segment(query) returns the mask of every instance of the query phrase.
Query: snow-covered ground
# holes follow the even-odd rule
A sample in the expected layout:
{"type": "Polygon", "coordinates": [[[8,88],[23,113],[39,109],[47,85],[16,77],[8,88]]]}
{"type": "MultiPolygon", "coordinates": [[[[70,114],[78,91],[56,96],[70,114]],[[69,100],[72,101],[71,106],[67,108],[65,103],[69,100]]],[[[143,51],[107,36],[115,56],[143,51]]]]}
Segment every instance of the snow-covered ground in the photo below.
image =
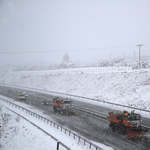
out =
{"type": "Polygon", "coordinates": [[[5,150],[18,150],[23,149],[21,150],[34,149],[36,150],[41,149],[56,149],[56,141],[55,141],[37,128],[25,120],[21,118],[15,114],[8,110],[3,107],[2,109],[1,116],[3,116],[2,122],[1,137],[1,143],[2,148],[0,148],[0,149],[5,150]]]}
{"type": "Polygon", "coordinates": [[[39,71],[33,72],[35,71],[25,72],[18,72],[0,73],[0,83],[15,85],[22,85],[20,86],[39,88],[57,92],[64,93],[81,96],[99,99],[105,101],[107,101],[125,105],[136,107],[147,110],[150,110],[150,92],[149,94],[150,88],[150,70],[132,71],[126,72],[96,73],[98,74],[93,73],[93,74],[86,72],[79,71],[77,72],[69,71],[71,72],[59,71],[54,71],[56,72],[48,71],[39,71]]]}
{"type": "MultiPolygon", "coordinates": [[[[30,115],[25,113],[25,111],[21,111],[20,109],[16,109],[16,108],[2,102],[0,106],[1,124],[2,126],[0,132],[1,137],[0,148],[2,150],[21,150],[19,149],[25,150],[29,149],[36,150],[43,150],[48,149],[55,150],[57,146],[57,141],[56,141],[43,132],[21,117],[9,110],[4,107],[5,106],[13,110],[19,114],[26,118],[33,123],[37,125],[48,133],[63,143],[68,147],[73,150],[81,150],[86,149],[86,150],[90,149],[88,144],[87,143],[84,147],[83,141],[79,142],[77,138],[73,140],[73,136],[71,137],[63,132],[60,131],[60,129],[55,128],[40,120],[30,115]]],[[[42,116],[46,117],[48,117],[37,110],[25,104],[20,104],[23,107],[38,113],[42,114],[42,116]]],[[[104,145],[100,143],[94,143],[103,149],[106,150],[112,150],[112,148],[104,145]]],[[[60,150],[64,150],[65,149],[62,145],[59,146],[60,150]]],[[[5,99],[12,100],[9,98],[5,97],[5,99]]],[[[94,150],[95,148],[94,147],[90,150],[94,150]]],[[[17,101],[16,103],[19,104],[17,101]]]]}

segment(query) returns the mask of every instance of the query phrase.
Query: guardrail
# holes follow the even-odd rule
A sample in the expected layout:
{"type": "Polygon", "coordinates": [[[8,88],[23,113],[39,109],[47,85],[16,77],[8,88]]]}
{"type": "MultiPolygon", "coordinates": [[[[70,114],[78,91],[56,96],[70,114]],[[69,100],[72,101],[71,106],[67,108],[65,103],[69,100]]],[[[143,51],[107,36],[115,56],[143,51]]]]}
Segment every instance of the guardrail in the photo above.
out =
{"type": "MultiPolygon", "coordinates": [[[[93,114],[96,116],[98,115],[100,117],[107,120],[107,118],[108,114],[97,111],[92,111],[94,110],[88,109],[83,107],[75,106],[75,109],[82,111],[86,112],[86,113],[94,115],[93,114]],[[80,109],[78,109],[78,108],[79,108],[80,109]]],[[[149,130],[150,128],[149,126],[141,125],[142,127],[149,130]]]]}
{"type": "Polygon", "coordinates": [[[22,109],[22,111],[24,111],[28,114],[32,116],[38,118],[36,119],[41,119],[39,120],[43,121],[51,126],[56,127],[56,128],[61,130],[62,132],[64,131],[66,135],[68,132],[69,137],[70,136],[72,135],[74,139],[78,138],[78,142],[80,142],[82,140],[85,146],[86,143],[89,144],[89,148],[91,149],[92,147],[96,149],[97,150],[103,150],[103,149],[91,142],[83,137],[78,135],[70,130],[67,129],[52,121],[42,116],[35,113],[20,106],[13,103],[2,98],[0,98],[0,100],[2,100],[4,102],[8,103],[10,105],[14,106],[16,108],[22,109]]]}
{"type": "Polygon", "coordinates": [[[50,91],[42,89],[38,89],[29,87],[17,86],[15,84],[15,86],[7,84],[0,84],[3,86],[7,86],[11,87],[9,86],[13,87],[18,88],[16,87],[21,88],[28,90],[35,90],[37,91],[50,93],[54,95],[57,95],[63,97],[73,98],[84,99],[88,100],[95,101],[108,104],[112,105],[119,106],[126,108],[129,108],[135,110],[139,110],[140,112],[142,111],[150,114],[150,110],[147,110],[135,107],[129,106],[124,105],[111,102],[105,101],[98,99],[84,97],[82,96],[72,95],[64,93],[57,92],[53,91],[50,91]]]}
{"type": "Polygon", "coordinates": [[[70,148],[65,145],[65,144],[61,142],[53,136],[38,126],[26,118],[14,111],[9,108],[6,107],[6,106],[2,106],[4,107],[11,111],[17,115],[21,117],[32,124],[32,125],[36,127],[43,132],[49,136],[56,141],[57,146],[57,150],[59,150],[59,145],[61,145],[68,150],[72,150],[70,148]]]}

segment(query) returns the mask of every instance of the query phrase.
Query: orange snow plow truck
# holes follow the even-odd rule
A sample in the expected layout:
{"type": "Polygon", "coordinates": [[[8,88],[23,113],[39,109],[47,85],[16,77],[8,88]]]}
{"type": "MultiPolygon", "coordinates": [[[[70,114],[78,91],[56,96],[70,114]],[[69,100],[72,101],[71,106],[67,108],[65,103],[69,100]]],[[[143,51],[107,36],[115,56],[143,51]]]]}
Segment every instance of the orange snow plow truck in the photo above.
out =
{"type": "Polygon", "coordinates": [[[54,98],[52,102],[54,112],[55,110],[55,112],[58,111],[62,113],[60,114],[69,114],[67,115],[73,114],[71,115],[75,114],[75,111],[72,110],[72,101],[68,99],[61,98],[55,97],[57,98],[54,98]]]}
{"type": "Polygon", "coordinates": [[[123,111],[123,112],[118,110],[118,111],[109,112],[108,115],[109,113],[108,120],[110,121],[110,125],[109,126],[113,129],[111,130],[117,131],[122,133],[128,137],[133,138],[147,138],[146,134],[149,132],[147,129],[142,129],[141,124],[141,118],[140,114],[137,114],[133,112],[135,111],[131,111],[131,113],[127,112],[128,111],[123,111]]]}

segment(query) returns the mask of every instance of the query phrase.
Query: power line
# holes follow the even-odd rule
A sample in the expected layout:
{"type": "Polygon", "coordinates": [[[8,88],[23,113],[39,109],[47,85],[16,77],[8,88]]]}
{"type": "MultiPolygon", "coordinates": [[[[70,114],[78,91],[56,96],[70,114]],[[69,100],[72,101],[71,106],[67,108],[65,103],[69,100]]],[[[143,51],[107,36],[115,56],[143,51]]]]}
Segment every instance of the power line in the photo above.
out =
{"type": "Polygon", "coordinates": [[[59,52],[68,52],[83,51],[91,51],[98,50],[109,49],[113,49],[124,48],[136,46],[137,45],[129,45],[131,46],[126,46],[112,47],[108,47],[98,48],[84,49],[76,49],[72,50],[74,49],[70,50],[60,50],[46,51],[16,51],[8,52],[10,51],[6,52],[0,52],[0,54],[14,54],[19,53],[17,54],[21,53],[19,54],[24,53],[44,53],[59,52]]]}

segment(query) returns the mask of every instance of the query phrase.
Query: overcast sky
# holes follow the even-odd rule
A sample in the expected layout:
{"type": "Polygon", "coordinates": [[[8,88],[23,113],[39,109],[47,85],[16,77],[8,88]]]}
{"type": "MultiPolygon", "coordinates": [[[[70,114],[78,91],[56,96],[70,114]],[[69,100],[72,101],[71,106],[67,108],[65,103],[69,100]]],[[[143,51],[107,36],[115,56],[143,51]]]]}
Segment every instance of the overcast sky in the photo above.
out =
{"type": "Polygon", "coordinates": [[[36,60],[43,60],[56,63],[57,62],[61,62],[64,54],[68,53],[72,61],[85,62],[91,62],[103,59],[110,59],[121,56],[133,56],[134,52],[138,58],[138,44],[144,44],[141,48],[142,55],[150,55],[150,0],[0,0],[0,52],[14,52],[5,54],[0,53],[0,63],[15,62],[28,62],[36,60]],[[31,53],[23,53],[25,52],[33,52],[31,53]],[[16,52],[22,52],[20,53],[14,53],[16,52]]]}

